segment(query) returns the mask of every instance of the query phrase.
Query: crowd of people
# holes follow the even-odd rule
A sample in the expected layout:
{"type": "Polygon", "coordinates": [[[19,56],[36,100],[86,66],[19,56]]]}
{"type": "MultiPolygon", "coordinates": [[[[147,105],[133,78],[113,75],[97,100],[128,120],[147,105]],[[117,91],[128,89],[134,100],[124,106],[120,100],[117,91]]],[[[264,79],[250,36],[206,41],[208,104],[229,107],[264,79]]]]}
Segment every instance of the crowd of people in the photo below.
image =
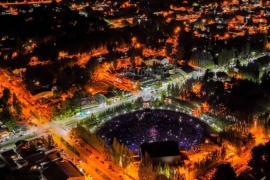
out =
{"type": "Polygon", "coordinates": [[[138,151],[141,144],[145,142],[149,142],[164,141],[173,140],[179,143],[179,148],[182,149],[188,150],[194,146],[198,145],[204,141],[206,133],[209,133],[205,125],[198,119],[192,117],[186,114],[178,112],[166,110],[142,110],[118,116],[107,122],[97,131],[97,134],[103,138],[109,145],[112,145],[114,137],[115,138],[133,151],[138,151]]]}

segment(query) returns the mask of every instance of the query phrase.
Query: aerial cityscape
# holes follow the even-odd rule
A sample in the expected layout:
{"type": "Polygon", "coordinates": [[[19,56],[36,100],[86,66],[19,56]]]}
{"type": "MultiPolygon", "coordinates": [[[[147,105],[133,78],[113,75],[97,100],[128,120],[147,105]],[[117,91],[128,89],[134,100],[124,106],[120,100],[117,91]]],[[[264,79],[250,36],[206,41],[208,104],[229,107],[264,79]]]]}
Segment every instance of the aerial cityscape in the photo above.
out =
{"type": "Polygon", "coordinates": [[[270,180],[270,0],[157,0],[153,1],[137,0],[98,1],[76,0],[0,0],[0,180],[179,180],[270,180]]]}

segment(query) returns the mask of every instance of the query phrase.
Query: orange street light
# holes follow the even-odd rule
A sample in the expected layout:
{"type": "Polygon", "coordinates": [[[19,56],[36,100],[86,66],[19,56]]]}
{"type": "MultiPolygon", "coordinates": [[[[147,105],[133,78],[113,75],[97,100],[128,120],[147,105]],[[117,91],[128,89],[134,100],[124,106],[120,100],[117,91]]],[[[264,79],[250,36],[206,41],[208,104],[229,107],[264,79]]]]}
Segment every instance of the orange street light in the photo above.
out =
{"type": "Polygon", "coordinates": [[[174,30],[175,35],[176,34],[180,32],[181,29],[178,25],[174,30]]]}
{"type": "Polygon", "coordinates": [[[132,39],[132,42],[136,42],[137,40],[137,38],[136,37],[132,37],[131,41],[132,39]]]}
{"type": "Polygon", "coordinates": [[[141,49],[141,44],[140,43],[136,43],[135,47],[139,49],[140,47],[141,49]]]}

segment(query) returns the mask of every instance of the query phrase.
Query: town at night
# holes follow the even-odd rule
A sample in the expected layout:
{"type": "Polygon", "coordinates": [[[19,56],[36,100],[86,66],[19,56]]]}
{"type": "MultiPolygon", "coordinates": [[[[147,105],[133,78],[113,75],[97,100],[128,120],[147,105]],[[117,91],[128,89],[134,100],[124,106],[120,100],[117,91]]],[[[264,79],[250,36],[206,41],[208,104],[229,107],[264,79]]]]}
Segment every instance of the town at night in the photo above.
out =
{"type": "Polygon", "coordinates": [[[0,180],[239,180],[270,180],[270,1],[265,0],[117,0],[0,0],[0,180]]]}

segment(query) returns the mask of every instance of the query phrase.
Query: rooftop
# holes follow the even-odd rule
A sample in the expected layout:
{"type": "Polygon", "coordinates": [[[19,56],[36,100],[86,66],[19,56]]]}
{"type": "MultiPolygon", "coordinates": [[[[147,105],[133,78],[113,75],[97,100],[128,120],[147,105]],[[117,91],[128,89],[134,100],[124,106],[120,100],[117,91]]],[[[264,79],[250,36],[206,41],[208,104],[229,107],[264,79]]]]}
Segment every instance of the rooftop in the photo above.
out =
{"type": "Polygon", "coordinates": [[[80,172],[71,162],[67,161],[57,161],[59,162],[54,162],[50,163],[50,164],[47,169],[45,169],[42,173],[45,178],[48,179],[66,180],[67,179],[73,177],[78,177],[76,178],[84,177],[82,173],[80,173],[80,172]]]}
{"type": "Polygon", "coordinates": [[[147,153],[148,153],[151,158],[161,157],[172,156],[176,156],[180,155],[180,152],[178,147],[178,143],[174,141],[164,141],[162,142],[157,142],[147,143],[143,143],[141,146],[141,152],[143,157],[147,151],[147,153]]]}
{"type": "Polygon", "coordinates": [[[14,161],[12,157],[15,156],[17,156],[16,152],[12,149],[9,150],[1,153],[1,155],[3,159],[6,163],[11,169],[17,169],[18,166],[17,165],[14,161]]]}

